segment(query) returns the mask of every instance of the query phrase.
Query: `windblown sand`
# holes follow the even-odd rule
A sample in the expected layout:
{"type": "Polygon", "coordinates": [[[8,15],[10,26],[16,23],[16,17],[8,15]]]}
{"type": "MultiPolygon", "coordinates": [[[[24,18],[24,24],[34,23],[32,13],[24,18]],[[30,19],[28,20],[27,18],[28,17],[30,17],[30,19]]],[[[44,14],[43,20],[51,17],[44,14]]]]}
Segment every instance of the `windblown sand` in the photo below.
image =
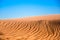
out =
{"type": "Polygon", "coordinates": [[[10,19],[0,20],[0,40],[60,40],[60,15],[50,15],[46,16],[38,16],[32,17],[20,18],[18,19],[19,18],[15,19],[10,19]]]}

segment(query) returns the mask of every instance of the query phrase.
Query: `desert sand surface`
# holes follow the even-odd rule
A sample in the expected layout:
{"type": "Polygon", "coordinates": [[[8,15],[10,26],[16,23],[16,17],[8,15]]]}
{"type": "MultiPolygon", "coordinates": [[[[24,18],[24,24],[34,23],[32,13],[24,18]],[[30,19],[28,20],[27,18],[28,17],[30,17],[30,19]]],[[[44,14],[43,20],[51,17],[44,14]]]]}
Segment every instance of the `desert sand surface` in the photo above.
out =
{"type": "Polygon", "coordinates": [[[0,40],[60,40],[60,15],[58,14],[59,15],[54,15],[40,16],[29,17],[21,18],[11,19],[7,19],[1,20],[0,18],[0,40]]]}

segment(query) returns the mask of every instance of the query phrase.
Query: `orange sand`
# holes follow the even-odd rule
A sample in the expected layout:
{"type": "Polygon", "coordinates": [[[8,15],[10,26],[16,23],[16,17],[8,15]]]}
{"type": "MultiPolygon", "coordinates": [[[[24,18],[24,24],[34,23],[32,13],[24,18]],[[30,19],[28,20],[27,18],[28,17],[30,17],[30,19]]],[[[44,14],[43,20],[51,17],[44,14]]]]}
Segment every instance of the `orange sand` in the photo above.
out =
{"type": "Polygon", "coordinates": [[[49,15],[47,16],[42,16],[28,17],[24,18],[10,19],[0,20],[0,40],[60,40],[60,15],[49,15]]]}

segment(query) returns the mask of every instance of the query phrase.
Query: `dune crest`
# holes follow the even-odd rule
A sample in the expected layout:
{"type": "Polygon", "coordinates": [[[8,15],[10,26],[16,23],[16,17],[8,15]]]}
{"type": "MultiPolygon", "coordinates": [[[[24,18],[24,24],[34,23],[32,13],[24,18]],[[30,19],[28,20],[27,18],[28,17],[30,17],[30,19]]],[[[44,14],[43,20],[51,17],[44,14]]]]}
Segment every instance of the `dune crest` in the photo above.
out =
{"type": "Polygon", "coordinates": [[[26,18],[15,19],[1,20],[0,21],[0,40],[60,40],[60,15],[50,15],[48,16],[39,16],[26,18]]]}

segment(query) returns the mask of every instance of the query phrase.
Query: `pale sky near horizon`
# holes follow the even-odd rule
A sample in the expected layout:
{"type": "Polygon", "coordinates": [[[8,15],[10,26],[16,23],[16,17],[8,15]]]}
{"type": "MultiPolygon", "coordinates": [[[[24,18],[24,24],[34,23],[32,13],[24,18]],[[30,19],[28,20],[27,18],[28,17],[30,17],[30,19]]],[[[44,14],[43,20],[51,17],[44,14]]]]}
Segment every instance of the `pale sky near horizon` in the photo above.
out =
{"type": "Polygon", "coordinates": [[[0,19],[9,18],[17,18],[29,16],[38,16],[43,15],[56,14],[60,14],[60,0],[0,0],[0,19]]]}

